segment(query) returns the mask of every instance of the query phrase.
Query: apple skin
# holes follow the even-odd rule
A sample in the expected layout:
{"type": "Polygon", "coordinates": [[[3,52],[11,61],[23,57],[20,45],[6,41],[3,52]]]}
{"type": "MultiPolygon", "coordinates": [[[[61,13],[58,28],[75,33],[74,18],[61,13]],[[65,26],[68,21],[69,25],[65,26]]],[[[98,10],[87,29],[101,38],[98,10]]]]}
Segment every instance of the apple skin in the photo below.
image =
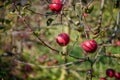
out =
{"type": "Polygon", "coordinates": [[[50,10],[54,12],[59,13],[62,9],[62,4],[60,0],[53,0],[51,4],[49,6],[50,10]]]}
{"type": "Polygon", "coordinates": [[[94,40],[87,40],[85,41],[80,44],[84,51],[91,53],[94,53],[96,51],[97,47],[97,42],[94,40]]]}
{"type": "Polygon", "coordinates": [[[115,74],[115,78],[118,80],[120,80],[120,72],[116,72],[115,74]]]}
{"type": "Polygon", "coordinates": [[[100,80],[108,80],[105,78],[100,78],[100,80]]]}
{"type": "Polygon", "coordinates": [[[52,3],[61,3],[61,1],[59,0],[52,0],[52,3]]]}
{"type": "Polygon", "coordinates": [[[111,78],[115,76],[115,71],[112,69],[107,69],[106,71],[106,75],[111,78]]]}
{"type": "Polygon", "coordinates": [[[68,34],[64,33],[60,33],[62,34],[58,34],[58,36],[56,38],[56,42],[61,46],[65,46],[70,42],[70,38],[68,34]]]}

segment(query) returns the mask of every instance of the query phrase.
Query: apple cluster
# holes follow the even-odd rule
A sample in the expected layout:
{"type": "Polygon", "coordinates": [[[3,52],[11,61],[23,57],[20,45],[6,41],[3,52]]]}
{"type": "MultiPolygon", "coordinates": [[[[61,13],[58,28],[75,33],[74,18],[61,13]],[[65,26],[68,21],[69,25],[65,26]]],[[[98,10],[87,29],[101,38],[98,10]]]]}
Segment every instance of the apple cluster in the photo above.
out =
{"type": "MultiPolygon", "coordinates": [[[[95,52],[97,48],[97,44],[95,40],[87,40],[81,43],[81,47],[82,47],[84,51],[88,53],[88,52],[91,53],[95,52]]],[[[64,33],[60,33],[62,34],[58,34],[58,36],[56,38],[56,42],[61,46],[65,46],[70,42],[70,38],[68,34],[64,33]]],[[[52,0],[52,2],[49,6],[51,11],[58,13],[59,12],[62,10],[62,2],[59,0],[52,0]]]]}
{"type": "MultiPolygon", "coordinates": [[[[88,53],[94,53],[96,51],[97,47],[97,42],[94,40],[87,40],[85,41],[80,44],[84,51],[88,53]]],[[[58,36],[56,38],[56,42],[61,46],[65,46],[70,42],[70,38],[68,34],[66,33],[60,33],[62,34],[58,34],[58,36]]]]}
{"type": "Polygon", "coordinates": [[[116,80],[120,80],[120,72],[115,72],[115,70],[110,68],[106,70],[106,77],[104,78],[100,78],[100,80],[107,80],[107,77],[111,78],[115,77],[116,80]]]}

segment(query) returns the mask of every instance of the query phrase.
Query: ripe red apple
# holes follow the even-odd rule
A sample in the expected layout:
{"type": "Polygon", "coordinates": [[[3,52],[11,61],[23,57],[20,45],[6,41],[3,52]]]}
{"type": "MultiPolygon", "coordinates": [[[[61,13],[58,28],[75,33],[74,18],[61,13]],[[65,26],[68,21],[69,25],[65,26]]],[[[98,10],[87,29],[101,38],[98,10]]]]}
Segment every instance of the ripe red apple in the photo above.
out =
{"type": "Polygon", "coordinates": [[[115,76],[115,71],[112,69],[107,69],[106,71],[106,75],[110,77],[111,78],[115,76]]]}
{"type": "Polygon", "coordinates": [[[115,78],[120,80],[120,72],[116,72],[115,74],[115,78]]]}
{"type": "Polygon", "coordinates": [[[111,52],[106,52],[106,56],[111,56],[111,52]]]}
{"type": "Polygon", "coordinates": [[[62,2],[59,0],[52,0],[52,2],[49,7],[50,7],[50,10],[54,12],[58,12],[57,13],[61,11],[62,7],[62,2]]]}
{"type": "Polygon", "coordinates": [[[54,59],[52,61],[54,64],[58,64],[58,60],[54,59]]]}
{"type": "Polygon", "coordinates": [[[120,46],[120,41],[116,41],[115,44],[116,46],[120,46]]]}
{"type": "Polygon", "coordinates": [[[28,76],[28,74],[24,73],[22,76],[24,80],[27,80],[28,76]]]}
{"type": "Polygon", "coordinates": [[[105,78],[100,78],[100,80],[108,80],[105,78]]]}
{"type": "Polygon", "coordinates": [[[52,62],[48,61],[50,62],[47,62],[47,66],[52,66],[52,62]]]}
{"type": "Polygon", "coordinates": [[[42,57],[45,61],[48,57],[47,55],[43,55],[42,57]]]}
{"type": "Polygon", "coordinates": [[[52,0],[52,3],[61,3],[61,1],[59,0],[52,0]]]}
{"type": "Polygon", "coordinates": [[[25,65],[24,67],[24,71],[27,72],[31,72],[33,70],[31,66],[29,65],[25,65]]]}
{"type": "Polygon", "coordinates": [[[82,47],[84,51],[91,53],[95,52],[97,48],[97,42],[94,40],[87,40],[81,43],[81,47],[82,47]]]}
{"type": "Polygon", "coordinates": [[[69,35],[65,33],[63,33],[59,34],[56,38],[56,42],[61,46],[65,46],[69,43],[70,39],[69,35]]]}

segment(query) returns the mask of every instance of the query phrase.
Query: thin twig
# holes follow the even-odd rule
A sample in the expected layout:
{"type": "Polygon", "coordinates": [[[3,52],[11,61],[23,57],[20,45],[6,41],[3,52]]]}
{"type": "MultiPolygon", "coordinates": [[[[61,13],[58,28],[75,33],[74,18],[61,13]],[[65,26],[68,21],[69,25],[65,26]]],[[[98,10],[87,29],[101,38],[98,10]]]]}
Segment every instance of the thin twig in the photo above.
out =
{"type": "Polygon", "coordinates": [[[87,5],[86,7],[88,7],[96,0],[91,0],[87,5]]]}
{"type": "MultiPolygon", "coordinates": [[[[96,27],[93,29],[94,31],[93,35],[94,33],[94,37],[92,38],[95,38],[101,35],[99,34],[101,30],[102,18],[103,11],[104,7],[105,0],[101,0],[101,8],[100,9],[98,22],[97,27],[96,27]]],[[[101,39],[102,39],[102,38],[101,37],[101,39]]]]}
{"type": "Polygon", "coordinates": [[[114,31],[111,36],[107,41],[107,42],[111,42],[112,40],[113,39],[114,39],[116,35],[118,30],[118,26],[120,21],[119,22],[120,16],[120,10],[117,15],[116,25],[115,26],[114,31]]]}
{"type": "Polygon", "coordinates": [[[81,60],[77,60],[75,61],[62,64],[54,66],[43,66],[31,63],[27,62],[25,62],[15,59],[14,61],[25,65],[29,65],[41,68],[50,68],[48,69],[53,68],[60,68],[65,66],[69,66],[73,64],[84,62],[86,61],[86,59],[82,59],[81,57],[81,60]]]}
{"type": "Polygon", "coordinates": [[[99,50],[96,55],[93,61],[93,66],[94,64],[98,58],[104,46],[100,46],[99,50]]]}
{"type": "Polygon", "coordinates": [[[78,41],[80,36],[78,35],[77,34],[76,40],[73,44],[68,53],[69,55],[78,41]]]}

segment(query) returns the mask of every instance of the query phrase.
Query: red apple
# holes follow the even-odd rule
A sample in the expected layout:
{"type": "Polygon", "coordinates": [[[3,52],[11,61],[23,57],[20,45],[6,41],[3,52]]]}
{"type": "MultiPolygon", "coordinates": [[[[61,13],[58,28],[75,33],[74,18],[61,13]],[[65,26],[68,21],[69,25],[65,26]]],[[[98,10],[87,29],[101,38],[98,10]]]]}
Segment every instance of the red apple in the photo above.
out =
{"type": "Polygon", "coordinates": [[[120,46],[120,41],[116,41],[115,44],[116,46],[120,46]]]}
{"type": "Polygon", "coordinates": [[[120,72],[116,72],[115,74],[115,78],[120,80],[120,72]]]}
{"type": "Polygon", "coordinates": [[[47,62],[47,66],[52,66],[52,62],[48,61],[50,62],[47,62]]]}
{"type": "Polygon", "coordinates": [[[65,33],[63,33],[59,34],[56,38],[56,42],[61,46],[65,46],[69,43],[70,39],[69,35],[65,33]]]}
{"type": "Polygon", "coordinates": [[[105,78],[100,78],[100,80],[108,80],[105,78]]]}
{"type": "Polygon", "coordinates": [[[43,55],[42,58],[45,60],[48,58],[47,55],[43,55]]]}
{"type": "Polygon", "coordinates": [[[106,52],[106,56],[111,56],[111,52],[106,52]]]}
{"type": "Polygon", "coordinates": [[[106,75],[110,77],[111,78],[115,76],[115,71],[112,69],[107,69],[106,71],[106,75]]]}
{"type": "Polygon", "coordinates": [[[87,40],[81,43],[81,47],[82,47],[84,51],[91,53],[95,52],[97,48],[97,42],[94,40],[87,40]]]}
{"type": "Polygon", "coordinates": [[[49,7],[50,7],[50,10],[54,12],[58,12],[57,13],[61,11],[62,7],[62,4],[60,0],[53,0],[49,7]]]}
{"type": "Polygon", "coordinates": [[[58,64],[58,60],[54,59],[52,61],[54,64],[58,64]]]}
{"type": "Polygon", "coordinates": [[[24,73],[22,76],[24,80],[27,80],[28,76],[28,74],[24,73]]]}
{"type": "Polygon", "coordinates": [[[24,67],[24,71],[29,72],[31,72],[33,70],[31,66],[29,65],[25,65],[24,67]]]}
{"type": "Polygon", "coordinates": [[[52,0],[52,3],[61,3],[61,1],[59,0],[52,0]]]}

